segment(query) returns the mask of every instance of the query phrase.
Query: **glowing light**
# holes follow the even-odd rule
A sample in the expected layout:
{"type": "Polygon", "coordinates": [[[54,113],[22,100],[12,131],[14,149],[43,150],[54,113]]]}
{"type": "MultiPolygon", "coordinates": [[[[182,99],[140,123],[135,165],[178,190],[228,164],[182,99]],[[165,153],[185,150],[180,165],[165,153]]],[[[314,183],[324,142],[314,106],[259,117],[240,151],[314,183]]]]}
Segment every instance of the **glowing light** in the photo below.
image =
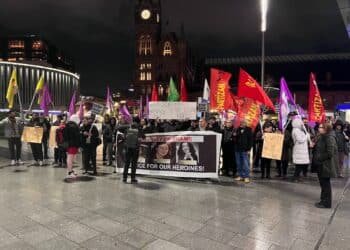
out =
{"type": "Polygon", "coordinates": [[[261,31],[264,32],[266,31],[266,23],[268,7],[268,0],[260,0],[261,6],[260,5],[261,9],[261,31]]]}

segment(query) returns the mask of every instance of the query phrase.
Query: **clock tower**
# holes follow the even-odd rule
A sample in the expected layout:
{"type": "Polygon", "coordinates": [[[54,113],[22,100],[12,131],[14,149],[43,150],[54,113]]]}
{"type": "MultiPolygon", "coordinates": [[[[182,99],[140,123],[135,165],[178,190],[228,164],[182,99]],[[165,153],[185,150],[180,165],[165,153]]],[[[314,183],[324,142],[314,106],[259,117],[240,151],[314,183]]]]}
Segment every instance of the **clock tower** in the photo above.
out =
{"type": "Polygon", "coordinates": [[[137,94],[150,94],[151,92],[152,84],[156,82],[156,74],[158,62],[157,58],[159,55],[158,43],[161,35],[161,5],[160,0],[137,0],[135,11],[135,25],[136,35],[135,39],[136,43],[135,60],[134,86],[137,94]]]}

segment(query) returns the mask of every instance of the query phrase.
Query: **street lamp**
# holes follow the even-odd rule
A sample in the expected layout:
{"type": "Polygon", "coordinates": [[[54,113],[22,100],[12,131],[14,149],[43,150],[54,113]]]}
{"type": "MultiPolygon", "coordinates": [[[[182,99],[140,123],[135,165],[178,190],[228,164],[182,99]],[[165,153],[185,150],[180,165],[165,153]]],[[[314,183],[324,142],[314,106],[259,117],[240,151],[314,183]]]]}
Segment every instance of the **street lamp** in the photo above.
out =
{"type": "Polygon", "coordinates": [[[266,24],[268,5],[268,0],[260,0],[261,20],[261,25],[262,39],[261,50],[262,48],[261,55],[261,81],[262,89],[264,86],[264,82],[265,64],[265,40],[266,24]]]}

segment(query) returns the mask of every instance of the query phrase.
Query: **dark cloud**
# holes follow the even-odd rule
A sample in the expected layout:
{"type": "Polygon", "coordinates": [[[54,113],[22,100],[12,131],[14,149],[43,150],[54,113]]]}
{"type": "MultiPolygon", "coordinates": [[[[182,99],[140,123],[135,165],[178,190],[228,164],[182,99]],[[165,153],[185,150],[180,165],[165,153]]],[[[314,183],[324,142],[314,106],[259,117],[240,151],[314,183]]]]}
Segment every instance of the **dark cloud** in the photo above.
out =
{"type": "MultiPolygon", "coordinates": [[[[134,0],[34,0],[1,0],[0,17],[0,30],[2,34],[40,34],[55,44],[74,59],[77,70],[81,75],[82,93],[104,95],[104,85],[109,84],[112,89],[126,88],[132,80],[132,74],[134,55],[134,0]]],[[[260,54],[260,17],[258,0],[221,0],[217,1],[207,0],[162,0],[163,11],[162,16],[164,31],[180,31],[180,25],[184,23],[186,36],[193,50],[204,57],[255,55],[260,54]]],[[[272,55],[296,53],[308,53],[349,51],[349,41],[336,2],[332,0],[281,0],[270,1],[271,5],[268,14],[268,30],[266,34],[267,53],[272,55]]]]}

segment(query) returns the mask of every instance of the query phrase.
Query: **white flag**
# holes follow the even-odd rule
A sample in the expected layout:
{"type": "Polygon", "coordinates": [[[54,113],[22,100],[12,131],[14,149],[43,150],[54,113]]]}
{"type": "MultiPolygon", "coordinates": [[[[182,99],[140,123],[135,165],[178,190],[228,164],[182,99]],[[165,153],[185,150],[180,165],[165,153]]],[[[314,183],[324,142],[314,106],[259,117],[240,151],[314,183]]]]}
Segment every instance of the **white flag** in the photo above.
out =
{"type": "Polygon", "coordinates": [[[208,102],[210,101],[210,88],[209,86],[208,81],[206,78],[205,80],[203,92],[203,100],[204,100],[208,102]]]}

